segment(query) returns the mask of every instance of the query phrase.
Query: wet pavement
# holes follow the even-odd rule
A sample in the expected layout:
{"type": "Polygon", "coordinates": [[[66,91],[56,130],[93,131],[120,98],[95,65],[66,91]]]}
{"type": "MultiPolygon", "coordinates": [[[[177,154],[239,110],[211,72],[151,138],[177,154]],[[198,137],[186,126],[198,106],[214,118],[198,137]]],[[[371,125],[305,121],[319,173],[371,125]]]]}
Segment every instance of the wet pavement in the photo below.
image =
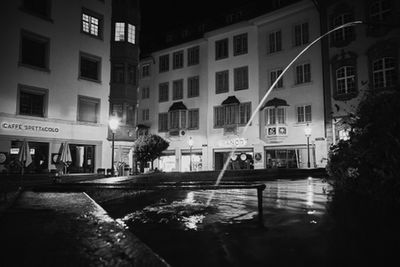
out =
{"type": "Polygon", "coordinates": [[[257,223],[257,191],[253,189],[232,189],[215,191],[210,206],[205,205],[212,191],[207,190],[163,191],[145,192],[133,198],[106,203],[102,206],[122,224],[127,226],[137,236],[157,253],[173,266],[329,266],[329,242],[328,238],[329,222],[326,218],[326,208],[330,186],[321,179],[309,178],[300,180],[283,179],[275,181],[265,182],[266,188],[263,193],[263,219],[265,227],[259,227],[257,223]]]}
{"type": "Polygon", "coordinates": [[[124,226],[117,223],[96,203],[85,193],[41,193],[26,191],[21,194],[12,207],[1,214],[0,221],[0,234],[2,244],[0,262],[0,266],[141,266],[167,266],[167,264],[137,238],[126,230],[124,226]]]}

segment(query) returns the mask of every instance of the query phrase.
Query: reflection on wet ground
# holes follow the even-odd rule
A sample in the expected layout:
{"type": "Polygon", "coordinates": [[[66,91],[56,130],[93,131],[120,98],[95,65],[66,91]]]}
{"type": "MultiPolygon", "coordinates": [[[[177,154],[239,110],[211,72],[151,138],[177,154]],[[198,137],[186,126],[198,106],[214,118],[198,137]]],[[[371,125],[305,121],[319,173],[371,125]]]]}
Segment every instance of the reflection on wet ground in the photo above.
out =
{"type": "Polygon", "coordinates": [[[253,189],[216,190],[210,206],[205,205],[211,191],[206,190],[190,191],[161,191],[144,193],[138,198],[126,200],[122,203],[110,203],[104,206],[113,217],[117,218],[120,223],[125,225],[147,244],[174,266],[265,266],[267,261],[273,265],[284,266],[293,264],[300,265],[307,263],[308,266],[321,265],[326,257],[326,243],[324,239],[324,226],[320,226],[325,214],[330,186],[321,179],[310,178],[301,180],[281,180],[265,182],[266,188],[263,193],[264,228],[258,227],[256,221],[257,215],[257,191],[253,189]]]}

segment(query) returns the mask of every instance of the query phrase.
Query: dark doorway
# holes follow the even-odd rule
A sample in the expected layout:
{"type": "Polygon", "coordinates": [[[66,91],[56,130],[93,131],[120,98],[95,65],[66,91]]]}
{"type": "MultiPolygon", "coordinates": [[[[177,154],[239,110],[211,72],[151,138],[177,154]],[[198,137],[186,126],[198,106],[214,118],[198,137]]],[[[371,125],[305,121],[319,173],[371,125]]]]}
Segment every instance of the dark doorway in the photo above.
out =
{"type": "Polygon", "coordinates": [[[93,145],[71,144],[68,146],[70,147],[72,162],[68,168],[68,172],[71,173],[93,173],[94,171],[95,157],[95,146],[93,145]]]}

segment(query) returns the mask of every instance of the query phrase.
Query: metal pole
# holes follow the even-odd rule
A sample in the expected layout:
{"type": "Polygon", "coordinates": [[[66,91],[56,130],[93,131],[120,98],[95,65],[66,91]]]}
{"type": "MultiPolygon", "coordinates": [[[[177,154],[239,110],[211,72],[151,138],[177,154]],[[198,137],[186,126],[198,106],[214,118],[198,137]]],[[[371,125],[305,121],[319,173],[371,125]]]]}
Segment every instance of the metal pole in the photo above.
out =
{"type": "Polygon", "coordinates": [[[190,172],[192,172],[192,146],[190,146],[190,172]]]}
{"type": "Polygon", "coordinates": [[[111,175],[114,176],[114,135],[115,135],[113,131],[112,133],[112,152],[111,167],[111,175]]]}
{"type": "Polygon", "coordinates": [[[309,143],[309,136],[307,136],[307,160],[308,158],[307,163],[308,168],[310,168],[310,158],[309,143]]]}

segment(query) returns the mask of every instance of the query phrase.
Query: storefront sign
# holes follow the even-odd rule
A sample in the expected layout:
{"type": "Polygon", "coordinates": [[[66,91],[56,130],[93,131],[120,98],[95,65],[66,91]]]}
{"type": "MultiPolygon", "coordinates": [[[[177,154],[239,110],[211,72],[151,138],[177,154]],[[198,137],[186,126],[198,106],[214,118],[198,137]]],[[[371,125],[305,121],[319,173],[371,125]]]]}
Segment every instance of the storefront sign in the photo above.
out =
{"type": "Polygon", "coordinates": [[[247,142],[247,139],[243,138],[233,138],[231,139],[225,140],[222,146],[227,146],[232,147],[234,146],[239,147],[246,146],[247,142]]]}
{"type": "Polygon", "coordinates": [[[25,131],[42,132],[46,132],[57,133],[60,131],[58,127],[39,126],[37,125],[30,125],[22,123],[17,123],[3,122],[1,123],[1,127],[2,129],[11,130],[25,131]]]}
{"type": "Polygon", "coordinates": [[[261,153],[256,153],[255,156],[255,160],[257,161],[259,161],[263,158],[262,157],[261,153]]]}

